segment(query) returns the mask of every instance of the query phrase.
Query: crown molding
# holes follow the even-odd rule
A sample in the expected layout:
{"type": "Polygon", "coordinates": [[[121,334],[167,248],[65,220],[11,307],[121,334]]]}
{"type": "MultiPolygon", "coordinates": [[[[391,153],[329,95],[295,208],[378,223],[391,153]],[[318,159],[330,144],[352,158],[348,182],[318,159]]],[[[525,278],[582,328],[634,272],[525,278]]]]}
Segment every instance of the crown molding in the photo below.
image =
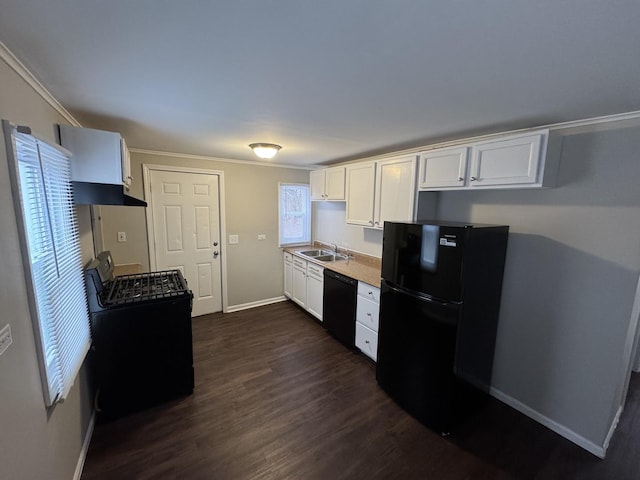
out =
{"type": "Polygon", "coordinates": [[[143,149],[133,148],[129,148],[129,152],[139,154],[160,156],[196,160],[215,161],[229,163],[245,164],[253,166],[282,168],[308,170],[314,170],[318,166],[310,165],[305,166],[285,164],[269,163],[262,163],[255,161],[232,159],[211,156],[187,154],[178,153],[143,149]]]}
{"type": "Polygon", "coordinates": [[[57,100],[31,72],[0,40],[0,58],[11,68],[39,95],[53,108],[73,126],[82,126],[57,100]]]}

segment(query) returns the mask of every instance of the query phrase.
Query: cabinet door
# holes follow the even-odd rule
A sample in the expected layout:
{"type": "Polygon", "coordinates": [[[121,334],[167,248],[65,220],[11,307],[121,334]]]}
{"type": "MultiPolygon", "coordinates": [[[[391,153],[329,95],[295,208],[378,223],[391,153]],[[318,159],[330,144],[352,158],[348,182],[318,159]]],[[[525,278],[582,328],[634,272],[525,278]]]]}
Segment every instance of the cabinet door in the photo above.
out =
{"type": "Polygon", "coordinates": [[[375,197],[375,205],[374,228],[383,228],[384,221],[413,221],[416,184],[416,155],[408,156],[377,162],[375,197]]]}
{"type": "Polygon", "coordinates": [[[284,295],[289,298],[292,298],[293,278],[293,271],[292,254],[285,252],[284,257],[284,295]]]}
{"type": "Polygon", "coordinates": [[[323,306],[323,268],[309,262],[308,266],[307,285],[306,310],[310,313],[321,321],[322,321],[323,306]]]}
{"type": "Polygon", "coordinates": [[[307,283],[306,261],[294,258],[292,271],[293,275],[292,288],[292,294],[291,299],[302,307],[306,307],[307,283]]]}
{"type": "Polygon", "coordinates": [[[126,189],[129,190],[132,184],[131,165],[130,157],[130,153],[127,146],[124,137],[121,140],[121,147],[122,169],[122,181],[126,189]]]}
{"type": "Polygon", "coordinates": [[[71,180],[75,181],[110,184],[117,185],[122,184],[125,177],[130,176],[130,172],[123,172],[123,142],[120,134],[114,132],[98,130],[67,125],[59,125],[59,130],[61,145],[73,153],[70,164],[71,180]]]}
{"type": "Polygon", "coordinates": [[[345,167],[334,167],[325,170],[325,200],[345,200],[345,167]]]}
{"type": "Polygon", "coordinates": [[[374,162],[369,162],[352,165],[346,167],[346,223],[350,224],[367,226],[372,227],[374,224],[373,218],[374,204],[374,196],[376,167],[374,162]]]}
{"type": "Polygon", "coordinates": [[[438,149],[422,153],[420,159],[420,170],[418,186],[420,190],[441,189],[448,187],[464,187],[467,174],[468,154],[470,148],[464,147],[438,149]]]}
{"type": "Polygon", "coordinates": [[[524,185],[538,183],[541,147],[544,139],[544,133],[535,134],[515,136],[500,140],[482,142],[473,145],[470,172],[469,185],[473,188],[504,185],[524,185]]]}
{"type": "Polygon", "coordinates": [[[325,170],[315,170],[310,172],[310,197],[312,201],[325,200],[325,170]]]}

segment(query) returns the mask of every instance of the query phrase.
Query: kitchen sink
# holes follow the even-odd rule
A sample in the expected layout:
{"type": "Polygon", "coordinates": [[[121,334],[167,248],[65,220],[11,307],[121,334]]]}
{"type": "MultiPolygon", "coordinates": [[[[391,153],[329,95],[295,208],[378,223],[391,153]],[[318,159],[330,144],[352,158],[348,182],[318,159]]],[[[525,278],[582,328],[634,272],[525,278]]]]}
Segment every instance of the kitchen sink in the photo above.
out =
{"type": "Polygon", "coordinates": [[[308,250],[295,252],[301,255],[311,258],[318,261],[327,262],[339,260],[346,260],[348,257],[344,255],[336,254],[332,250],[316,249],[314,250],[308,250]]]}
{"type": "Polygon", "coordinates": [[[314,250],[309,250],[296,252],[304,256],[315,258],[322,256],[332,255],[334,253],[333,252],[329,250],[316,249],[314,250]]]}
{"type": "Polygon", "coordinates": [[[312,258],[319,261],[326,262],[334,261],[339,260],[346,260],[347,256],[336,254],[331,253],[329,254],[313,257],[312,258]]]}

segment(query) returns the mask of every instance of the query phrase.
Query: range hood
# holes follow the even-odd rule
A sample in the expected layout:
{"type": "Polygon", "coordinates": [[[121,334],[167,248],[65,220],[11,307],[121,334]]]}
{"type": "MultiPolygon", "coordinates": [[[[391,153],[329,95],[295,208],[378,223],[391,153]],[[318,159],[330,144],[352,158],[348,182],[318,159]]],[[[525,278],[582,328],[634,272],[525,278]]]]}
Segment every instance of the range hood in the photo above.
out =
{"type": "Polygon", "coordinates": [[[72,186],[73,198],[75,204],[92,205],[111,205],[138,206],[147,207],[146,202],[126,194],[123,185],[71,181],[72,186]]]}

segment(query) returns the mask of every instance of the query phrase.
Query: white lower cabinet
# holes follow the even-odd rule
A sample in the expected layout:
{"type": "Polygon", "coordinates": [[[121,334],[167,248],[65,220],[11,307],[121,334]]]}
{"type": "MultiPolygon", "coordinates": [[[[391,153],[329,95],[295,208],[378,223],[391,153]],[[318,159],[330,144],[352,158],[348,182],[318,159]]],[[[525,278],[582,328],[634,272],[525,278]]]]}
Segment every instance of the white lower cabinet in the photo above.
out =
{"type": "Polygon", "coordinates": [[[356,347],[363,353],[375,361],[377,360],[377,333],[358,322],[356,322],[355,343],[356,347]]]}
{"type": "Polygon", "coordinates": [[[307,294],[307,262],[294,256],[293,258],[292,281],[292,286],[291,299],[305,309],[307,294]]]}
{"type": "Polygon", "coordinates": [[[323,269],[324,268],[310,262],[307,262],[307,285],[306,310],[321,321],[322,321],[323,306],[323,290],[324,284],[323,269]]]}
{"type": "Polygon", "coordinates": [[[323,293],[324,287],[323,267],[311,262],[302,259],[285,251],[284,258],[284,292],[286,296],[317,318],[322,322],[323,293]]]}
{"type": "Polygon", "coordinates": [[[293,278],[293,254],[286,252],[284,252],[284,295],[288,298],[292,298],[293,278]]]}
{"type": "Polygon", "coordinates": [[[363,282],[358,282],[358,288],[356,318],[356,327],[355,344],[363,353],[375,361],[377,360],[377,348],[380,289],[363,282]]]}

